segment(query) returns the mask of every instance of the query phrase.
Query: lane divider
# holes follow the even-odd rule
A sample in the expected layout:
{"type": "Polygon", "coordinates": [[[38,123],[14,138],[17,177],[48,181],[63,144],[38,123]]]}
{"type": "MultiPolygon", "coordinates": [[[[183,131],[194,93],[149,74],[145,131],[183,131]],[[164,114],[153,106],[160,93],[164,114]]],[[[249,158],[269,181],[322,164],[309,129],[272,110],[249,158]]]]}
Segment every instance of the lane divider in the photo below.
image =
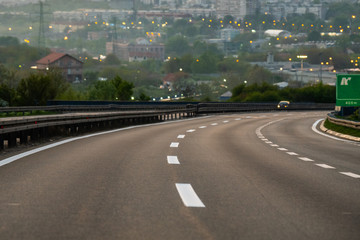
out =
{"type": "Polygon", "coordinates": [[[299,157],[300,160],[308,162],[312,162],[315,161],[311,159],[306,157],[299,157]]]}
{"type": "Polygon", "coordinates": [[[179,142],[172,142],[170,145],[171,148],[178,148],[179,146],[179,142]]]}
{"type": "Polygon", "coordinates": [[[176,188],[183,202],[186,207],[199,207],[204,208],[205,206],[194,190],[191,184],[185,183],[176,183],[176,188]]]}
{"type": "Polygon", "coordinates": [[[327,169],[335,169],[335,167],[329,166],[331,165],[323,164],[314,164],[317,166],[327,169]]]}
{"type": "Polygon", "coordinates": [[[353,178],[360,178],[360,175],[349,172],[341,172],[339,173],[353,178]]]}
{"type": "Polygon", "coordinates": [[[294,152],[288,152],[286,153],[292,156],[295,156],[300,155],[294,152]]]}
{"type": "MultiPolygon", "coordinates": [[[[257,128],[255,132],[257,136],[259,139],[273,147],[277,147],[278,150],[282,151],[286,151],[286,153],[292,156],[297,156],[300,155],[294,152],[288,152],[287,153],[288,149],[280,147],[276,144],[272,143],[271,141],[264,137],[264,136],[261,132],[262,129],[276,122],[284,120],[285,119],[277,119],[279,120],[272,121],[268,123],[257,128]]],[[[337,138],[323,133],[316,129],[316,128],[320,121],[324,120],[322,119],[318,119],[312,126],[312,130],[317,133],[324,136],[345,142],[355,144],[351,141],[337,138]]],[[[350,172],[339,172],[340,174],[357,179],[359,179],[360,175],[350,172]]],[[[314,163],[314,165],[326,169],[336,169],[335,167],[325,164],[320,164],[314,163]]],[[[298,157],[298,159],[303,161],[306,162],[315,162],[314,160],[306,157],[298,157]]],[[[287,114],[290,115],[292,114],[287,114]]]]}
{"type": "Polygon", "coordinates": [[[180,164],[180,163],[177,156],[167,156],[168,165],[169,164],[180,164]]]}

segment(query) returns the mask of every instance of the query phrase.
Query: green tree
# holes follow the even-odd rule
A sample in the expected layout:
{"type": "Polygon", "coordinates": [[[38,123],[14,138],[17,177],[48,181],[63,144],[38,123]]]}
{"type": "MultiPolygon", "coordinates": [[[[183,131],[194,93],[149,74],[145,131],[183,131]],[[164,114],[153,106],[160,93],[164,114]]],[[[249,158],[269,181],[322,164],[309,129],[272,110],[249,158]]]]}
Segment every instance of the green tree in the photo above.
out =
{"type": "Polygon", "coordinates": [[[165,74],[166,73],[171,73],[178,72],[181,67],[181,63],[179,58],[171,58],[170,60],[166,62],[163,66],[165,74]]]}
{"type": "Polygon", "coordinates": [[[0,46],[15,46],[20,45],[19,41],[16,37],[12,37],[9,36],[5,37],[0,37],[0,46]]]}
{"type": "Polygon", "coordinates": [[[89,100],[116,100],[115,95],[116,90],[114,85],[109,82],[111,81],[97,81],[90,87],[89,92],[89,100]]]}
{"type": "Polygon", "coordinates": [[[133,83],[128,82],[122,79],[118,76],[115,77],[115,78],[111,80],[111,84],[114,86],[115,90],[115,98],[118,100],[130,100],[133,93],[133,89],[134,87],[133,83]]]}
{"type": "Polygon", "coordinates": [[[197,60],[193,62],[192,67],[192,72],[197,73],[213,73],[217,71],[217,62],[219,61],[220,57],[210,52],[206,52],[200,56],[197,60]]]}
{"type": "Polygon", "coordinates": [[[16,93],[14,89],[9,87],[8,85],[2,83],[1,85],[0,83],[0,97],[1,105],[8,105],[12,106],[16,96],[16,93]]]}
{"type": "Polygon", "coordinates": [[[317,31],[311,31],[308,35],[308,36],[307,40],[310,41],[320,41],[321,39],[321,34],[317,31]]]}
{"type": "Polygon", "coordinates": [[[181,35],[177,35],[170,38],[169,39],[166,44],[166,50],[169,55],[182,56],[187,53],[189,52],[190,48],[188,40],[183,36],[181,35]]]}
{"type": "Polygon", "coordinates": [[[247,73],[246,76],[246,80],[250,83],[256,83],[260,84],[264,82],[266,82],[270,83],[272,80],[272,75],[270,71],[264,68],[257,65],[251,67],[247,73]]]}
{"type": "Polygon", "coordinates": [[[45,73],[32,74],[28,77],[21,80],[17,88],[17,104],[24,106],[29,106],[46,105],[47,101],[55,99],[59,95],[65,91],[70,86],[63,77],[60,72],[56,71],[50,71],[45,73]]]}
{"type": "Polygon", "coordinates": [[[187,78],[183,78],[178,80],[173,84],[174,91],[180,94],[183,94],[183,96],[188,97],[189,97],[193,96],[196,92],[196,83],[193,79],[187,78]]]}
{"type": "Polygon", "coordinates": [[[116,55],[114,54],[111,54],[107,55],[107,56],[104,62],[107,65],[120,65],[121,62],[120,61],[116,55]]]}

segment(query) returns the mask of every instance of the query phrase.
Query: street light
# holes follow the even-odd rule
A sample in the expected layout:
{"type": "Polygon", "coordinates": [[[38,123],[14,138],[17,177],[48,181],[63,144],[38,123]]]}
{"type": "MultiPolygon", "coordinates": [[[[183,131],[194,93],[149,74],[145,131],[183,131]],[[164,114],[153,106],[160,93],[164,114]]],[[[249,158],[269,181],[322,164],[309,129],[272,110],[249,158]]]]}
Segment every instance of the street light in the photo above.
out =
{"type": "Polygon", "coordinates": [[[298,55],[297,58],[300,59],[301,59],[301,84],[303,81],[303,62],[305,58],[306,60],[308,56],[306,55],[298,55]]]}
{"type": "Polygon", "coordinates": [[[305,58],[306,60],[308,56],[306,55],[298,55],[297,58],[300,59],[301,59],[301,71],[303,71],[303,61],[305,58]]]}

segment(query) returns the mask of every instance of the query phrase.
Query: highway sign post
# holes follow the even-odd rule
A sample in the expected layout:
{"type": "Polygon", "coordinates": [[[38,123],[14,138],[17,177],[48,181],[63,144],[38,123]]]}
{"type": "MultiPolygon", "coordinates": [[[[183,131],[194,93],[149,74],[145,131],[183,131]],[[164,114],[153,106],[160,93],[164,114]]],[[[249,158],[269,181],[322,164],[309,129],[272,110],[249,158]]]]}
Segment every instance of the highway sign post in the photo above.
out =
{"type": "Polygon", "coordinates": [[[358,74],[339,74],[338,76],[337,74],[336,89],[336,106],[347,107],[359,107],[360,105],[360,75],[358,74]]]}

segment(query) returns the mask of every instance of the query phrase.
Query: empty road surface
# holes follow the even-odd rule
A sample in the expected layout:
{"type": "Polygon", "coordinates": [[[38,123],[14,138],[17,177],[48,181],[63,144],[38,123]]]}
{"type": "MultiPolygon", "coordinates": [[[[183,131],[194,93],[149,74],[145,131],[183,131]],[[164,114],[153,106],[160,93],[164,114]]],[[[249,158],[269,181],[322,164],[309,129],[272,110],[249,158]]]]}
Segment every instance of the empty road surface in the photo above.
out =
{"type": "Polygon", "coordinates": [[[360,240],[360,144],[329,138],[316,132],[317,121],[325,117],[327,112],[286,112],[280,112],[221,115],[120,129],[111,132],[67,140],[45,148],[0,160],[0,239],[246,239],[317,239],[353,239],[360,240]]]}

